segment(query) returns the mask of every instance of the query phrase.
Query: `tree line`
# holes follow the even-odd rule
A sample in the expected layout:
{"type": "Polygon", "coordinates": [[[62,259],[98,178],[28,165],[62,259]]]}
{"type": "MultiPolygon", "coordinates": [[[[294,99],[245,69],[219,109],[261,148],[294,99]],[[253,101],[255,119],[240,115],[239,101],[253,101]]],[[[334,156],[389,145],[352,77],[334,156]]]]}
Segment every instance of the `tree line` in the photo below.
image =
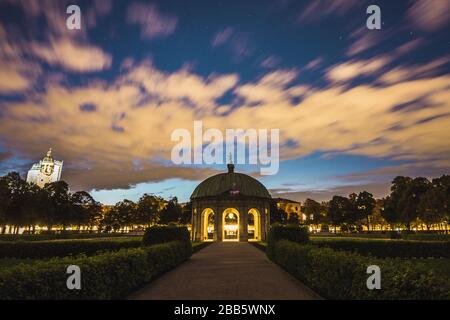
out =
{"type": "MultiPolygon", "coordinates": [[[[17,233],[21,227],[34,234],[36,225],[45,226],[50,230],[54,227],[65,229],[69,226],[79,230],[82,226],[90,230],[96,229],[100,231],[117,231],[135,226],[147,226],[157,223],[163,224],[174,223],[189,224],[191,217],[191,204],[181,206],[176,197],[168,200],[154,195],[145,194],[136,202],[129,200],[123,200],[111,206],[105,206],[98,202],[86,191],[71,192],[67,183],[63,181],[50,183],[41,188],[22,179],[18,173],[12,172],[0,178],[0,232],[5,233],[6,225],[13,226],[13,233],[17,233]]],[[[372,194],[366,191],[351,194],[347,197],[335,195],[330,201],[320,203],[312,199],[308,199],[302,204],[301,213],[308,218],[304,221],[294,214],[288,215],[273,202],[270,211],[271,222],[317,225],[328,225],[346,231],[358,231],[364,226],[369,230],[375,225],[390,225],[391,229],[401,227],[410,230],[413,225],[425,225],[427,230],[432,226],[448,223],[450,219],[450,175],[445,175],[431,180],[421,177],[414,178],[399,176],[392,181],[390,194],[382,199],[375,199],[372,194]]]]}
{"type": "MultiPolygon", "coordinates": [[[[450,175],[445,175],[431,180],[421,177],[414,178],[399,176],[393,179],[389,195],[381,199],[375,199],[372,194],[366,191],[351,194],[347,197],[335,195],[330,201],[318,202],[312,199],[308,199],[303,203],[301,212],[306,216],[305,224],[312,225],[330,225],[335,228],[339,227],[344,231],[353,231],[362,230],[363,225],[370,231],[374,225],[388,225],[392,230],[398,227],[410,230],[413,225],[424,225],[427,231],[434,225],[441,228],[450,221],[450,175]]],[[[289,215],[277,208],[273,209],[272,222],[291,223],[300,223],[300,217],[291,214],[289,215]]]]}
{"type": "Polygon", "coordinates": [[[63,181],[59,181],[47,184],[42,188],[34,184],[28,183],[16,172],[12,172],[0,178],[0,233],[5,233],[7,225],[12,227],[12,233],[18,233],[20,228],[25,228],[27,232],[34,233],[36,225],[45,226],[50,230],[54,227],[66,230],[69,226],[79,230],[82,226],[92,231],[95,227],[100,231],[117,231],[123,228],[137,225],[146,226],[156,223],[166,224],[171,222],[186,223],[190,222],[190,213],[186,214],[187,207],[183,210],[176,197],[167,201],[154,195],[144,194],[137,203],[129,200],[124,200],[112,206],[104,206],[98,202],[86,191],[79,191],[71,193],[68,184],[63,181]]]}

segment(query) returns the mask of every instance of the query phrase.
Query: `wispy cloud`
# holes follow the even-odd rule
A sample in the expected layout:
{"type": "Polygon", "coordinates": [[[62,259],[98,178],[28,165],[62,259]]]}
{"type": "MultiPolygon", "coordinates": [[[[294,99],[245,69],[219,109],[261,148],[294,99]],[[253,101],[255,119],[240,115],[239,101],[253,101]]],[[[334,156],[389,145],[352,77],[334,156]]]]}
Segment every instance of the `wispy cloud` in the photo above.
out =
{"type": "Polygon", "coordinates": [[[178,20],[175,16],[167,14],[161,13],[155,5],[151,4],[147,4],[139,2],[135,2],[128,7],[127,16],[127,21],[130,23],[139,25],[141,29],[141,36],[147,39],[151,39],[168,36],[174,32],[176,28],[178,20]]]}
{"type": "Polygon", "coordinates": [[[216,33],[217,34],[213,37],[212,44],[211,44],[213,47],[217,47],[222,45],[226,43],[231,37],[234,31],[234,29],[230,27],[228,27],[224,29],[216,33]]]}
{"type": "Polygon", "coordinates": [[[280,58],[274,55],[270,55],[270,56],[261,61],[261,67],[269,69],[272,68],[276,67],[280,64],[281,60],[280,58]]]}
{"type": "Polygon", "coordinates": [[[250,36],[248,33],[239,31],[232,27],[228,27],[222,30],[221,30],[215,34],[211,42],[211,47],[216,48],[223,46],[227,48],[231,53],[234,61],[239,62],[248,57],[253,53],[254,49],[251,43],[250,36]]]}
{"type": "Polygon", "coordinates": [[[30,48],[33,54],[47,62],[48,64],[60,66],[70,71],[79,72],[85,72],[98,71],[109,68],[112,62],[112,56],[96,46],[87,44],[81,44],[69,39],[62,39],[60,40],[51,40],[49,44],[33,43],[31,44],[30,48]]]}
{"type": "Polygon", "coordinates": [[[450,2],[445,0],[442,1],[438,0],[416,0],[410,8],[407,13],[409,20],[418,28],[425,31],[432,32],[449,25],[450,23],[450,2]]]}
{"type": "Polygon", "coordinates": [[[329,15],[342,15],[347,13],[361,6],[363,1],[359,0],[335,0],[331,1],[327,0],[316,0],[308,2],[307,6],[303,9],[301,13],[298,17],[298,22],[304,22],[308,23],[326,19],[329,15]]]}

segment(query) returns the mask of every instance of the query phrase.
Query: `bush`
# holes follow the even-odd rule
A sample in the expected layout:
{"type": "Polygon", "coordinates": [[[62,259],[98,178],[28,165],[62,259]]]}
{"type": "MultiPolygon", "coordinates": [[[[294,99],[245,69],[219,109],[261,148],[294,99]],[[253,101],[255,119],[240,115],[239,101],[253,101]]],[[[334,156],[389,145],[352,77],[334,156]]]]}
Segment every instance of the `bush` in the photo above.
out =
{"type": "Polygon", "coordinates": [[[403,258],[418,257],[416,258],[432,257],[439,258],[437,257],[450,258],[450,242],[409,241],[403,240],[373,240],[351,239],[338,239],[316,238],[311,241],[312,244],[324,247],[328,247],[337,250],[354,251],[362,255],[370,255],[381,258],[390,257],[394,258],[396,257],[403,258]]]}
{"type": "Polygon", "coordinates": [[[273,245],[280,240],[287,240],[292,241],[298,243],[309,243],[309,235],[308,231],[306,227],[301,227],[297,225],[282,225],[276,224],[272,226],[271,225],[268,237],[268,246],[267,251],[270,256],[272,253],[273,245]]]}
{"type": "Polygon", "coordinates": [[[192,243],[192,253],[195,253],[201,250],[211,244],[213,242],[194,242],[196,243],[192,243]]]}
{"type": "Polygon", "coordinates": [[[151,245],[163,243],[173,241],[177,241],[190,242],[190,235],[188,229],[185,227],[173,225],[155,225],[147,228],[145,232],[142,240],[144,245],[151,245]]]}
{"type": "Polygon", "coordinates": [[[57,234],[53,231],[51,232],[43,232],[39,234],[4,234],[0,235],[0,241],[37,241],[67,239],[86,239],[107,238],[116,237],[131,236],[123,233],[63,233],[57,234]]]}
{"type": "Polygon", "coordinates": [[[186,244],[186,249],[192,251],[192,248],[190,238],[190,234],[188,230],[185,226],[180,226],[171,224],[173,225],[157,225],[147,228],[143,236],[142,243],[147,246],[152,245],[174,241],[180,241],[186,244]]]}
{"type": "Polygon", "coordinates": [[[12,242],[0,242],[0,258],[23,258],[42,259],[56,257],[62,257],[70,255],[77,255],[79,254],[92,255],[100,251],[104,251],[109,250],[114,251],[125,248],[133,248],[141,246],[142,244],[141,240],[133,238],[102,239],[92,240],[64,240],[42,241],[34,241],[28,242],[24,241],[12,242]]]}
{"type": "Polygon", "coordinates": [[[380,259],[369,257],[365,257],[355,253],[342,251],[336,251],[329,248],[318,247],[310,244],[304,245],[284,240],[275,242],[271,259],[325,298],[330,299],[450,299],[450,281],[438,276],[431,271],[412,262],[396,259],[380,259]],[[366,286],[367,275],[366,270],[369,265],[378,265],[381,269],[381,290],[368,290],[366,286]]]}
{"type": "Polygon", "coordinates": [[[450,234],[437,234],[439,233],[432,234],[422,233],[418,233],[416,234],[411,234],[403,235],[402,238],[408,240],[431,241],[450,241],[450,234]]]}
{"type": "Polygon", "coordinates": [[[184,243],[177,241],[153,246],[121,250],[116,252],[107,252],[91,257],[83,256],[75,259],[71,258],[55,259],[48,261],[43,261],[28,265],[23,264],[5,269],[0,271],[0,299],[116,299],[123,298],[135,290],[149,282],[162,273],[173,268],[185,260],[190,256],[190,251],[188,252],[184,243]],[[81,290],[68,290],[66,285],[67,277],[66,270],[68,265],[78,265],[81,270],[81,290]]]}

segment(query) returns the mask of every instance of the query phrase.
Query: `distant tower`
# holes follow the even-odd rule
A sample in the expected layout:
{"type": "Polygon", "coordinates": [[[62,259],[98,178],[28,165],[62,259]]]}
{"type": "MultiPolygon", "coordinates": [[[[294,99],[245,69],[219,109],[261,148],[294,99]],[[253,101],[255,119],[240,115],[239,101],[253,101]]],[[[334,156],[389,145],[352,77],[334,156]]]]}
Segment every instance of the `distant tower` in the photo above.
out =
{"type": "Polygon", "coordinates": [[[229,174],[230,173],[234,173],[234,170],[235,166],[234,168],[233,160],[231,152],[229,154],[227,166],[229,174]]]}
{"type": "Polygon", "coordinates": [[[27,182],[35,184],[42,188],[48,183],[55,182],[60,180],[62,171],[63,161],[58,161],[53,159],[52,154],[52,149],[50,148],[45,157],[37,163],[33,164],[27,175],[27,182]]]}

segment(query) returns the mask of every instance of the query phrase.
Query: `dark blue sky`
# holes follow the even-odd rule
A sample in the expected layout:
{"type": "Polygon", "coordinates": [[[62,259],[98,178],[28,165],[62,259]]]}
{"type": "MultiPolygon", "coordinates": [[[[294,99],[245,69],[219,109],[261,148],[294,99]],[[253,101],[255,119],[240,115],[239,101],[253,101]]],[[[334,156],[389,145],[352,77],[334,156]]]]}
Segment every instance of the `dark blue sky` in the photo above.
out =
{"type": "MultiPolygon", "coordinates": [[[[146,191],[187,200],[195,185],[205,177],[224,169],[220,166],[176,166],[170,162],[170,151],[174,144],[170,139],[170,133],[177,128],[192,128],[193,120],[202,120],[206,126],[223,130],[227,128],[281,129],[281,163],[278,175],[259,177],[274,195],[301,200],[308,196],[321,200],[331,196],[366,189],[379,197],[385,194],[393,177],[403,175],[432,177],[450,172],[450,75],[450,39],[449,34],[450,2],[437,0],[401,1],[322,0],[308,1],[112,1],[0,0],[0,173],[16,170],[23,173],[52,146],[56,158],[65,160],[63,178],[75,189],[91,190],[99,201],[110,203],[126,198],[136,199],[146,191]],[[67,4],[78,4],[81,10],[82,30],[66,30],[67,4]],[[368,30],[366,9],[373,3],[381,8],[382,30],[368,30]]],[[[255,174],[259,167],[240,166],[238,170],[255,174]]]]}

